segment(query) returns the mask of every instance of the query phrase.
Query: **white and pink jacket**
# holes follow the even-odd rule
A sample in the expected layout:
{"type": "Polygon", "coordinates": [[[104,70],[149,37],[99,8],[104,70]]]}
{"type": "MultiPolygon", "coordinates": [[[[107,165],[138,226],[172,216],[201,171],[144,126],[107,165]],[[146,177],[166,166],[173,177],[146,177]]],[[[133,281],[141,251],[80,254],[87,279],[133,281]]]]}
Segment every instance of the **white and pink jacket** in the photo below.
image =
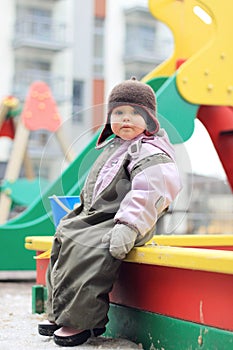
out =
{"type": "Polygon", "coordinates": [[[119,173],[122,166],[127,167],[131,185],[129,189],[120,202],[119,208],[115,214],[114,219],[114,223],[123,223],[137,230],[140,236],[145,236],[147,232],[153,229],[158,218],[161,214],[170,204],[175,198],[181,189],[181,183],[179,174],[175,160],[174,150],[164,130],[161,128],[159,133],[151,136],[147,136],[143,134],[132,140],[128,141],[123,140],[117,137],[98,146],[98,149],[105,148],[112,148],[113,152],[107,154],[107,159],[103,162],[93,187],[91,202],[94,208],[94,203],[103,195],[106,190],[110,191],[113,185],[120,197],[122,185],[127,187],[126,179],[122,179],[121,183],[114,184],[114,180],[119,173]]]}

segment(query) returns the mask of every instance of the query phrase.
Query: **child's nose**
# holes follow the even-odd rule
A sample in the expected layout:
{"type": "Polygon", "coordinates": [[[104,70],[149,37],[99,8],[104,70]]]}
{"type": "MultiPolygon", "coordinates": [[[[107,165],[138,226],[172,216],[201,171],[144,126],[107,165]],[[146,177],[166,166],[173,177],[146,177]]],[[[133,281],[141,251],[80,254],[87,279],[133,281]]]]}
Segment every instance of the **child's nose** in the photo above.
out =
{"type": "Polygon", "coordinates": [[[130,117],[128,113],[125,113],[123,116],[123,121],[129,121],[130,119],[130,117]]]}

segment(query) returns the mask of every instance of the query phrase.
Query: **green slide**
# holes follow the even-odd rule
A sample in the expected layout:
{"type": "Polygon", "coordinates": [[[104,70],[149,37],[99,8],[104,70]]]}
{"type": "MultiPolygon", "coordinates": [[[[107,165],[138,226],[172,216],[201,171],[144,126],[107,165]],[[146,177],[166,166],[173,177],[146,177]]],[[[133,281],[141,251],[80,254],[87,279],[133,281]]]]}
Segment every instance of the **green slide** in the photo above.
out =
{"type": "Polygon", "coordinates": [[[176,73],[170,77],[157,77],[146,82],[148,83],[156,93],[157,102],[158,108],[157,106],[158,117],[161,125],[167,132],[172,143],[174,144],[178,144],[188,140],[193,133],[194,129],[194,122],[199,106],[199,105],[189,103],[189,102],[183,99],[178,90],[176,84],[176,73]]]}
{"type": "Polygon", "coordinates": [[[23,213],[0,227],[0,270],[34,270],[35,268],[34,252],[25,249],[24,244],[26,236],[42,236],[53,235],[55,231],[52,216],[49,200],[49,196],[55,195],[79,195],[81,189],[83,185],[90,168],[100,152],[95,150],[95,145],[98,138],[98,134],[96,134],[88,145],[65,170],[57,180],[45,190],[45,192],[38,196],[23,213]]]}

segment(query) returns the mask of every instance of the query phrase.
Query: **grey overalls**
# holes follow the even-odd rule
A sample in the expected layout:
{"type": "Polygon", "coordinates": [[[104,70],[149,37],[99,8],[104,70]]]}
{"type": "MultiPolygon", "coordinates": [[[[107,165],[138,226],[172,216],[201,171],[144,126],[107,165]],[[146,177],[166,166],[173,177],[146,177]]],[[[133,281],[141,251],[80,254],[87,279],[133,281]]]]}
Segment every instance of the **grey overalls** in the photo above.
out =
{"type": "Polygon", "coordinates": [[[118,210],[122,200],[131,187],[130,176],[127,170],[127,166],[129,162],[127,153],[118,172],[113,180],[107,188],[92,202],[92,197],[94,186],[100,170],[107,160],[116,150],[119,146],[116,141],[115,146],[108,146],[99,156],[91,170],[81,195],[82,205],[78,208],[69,214],[61,221],[55,234],[47,276],[48,298],[47,309],[49,321],[54,321],[58,324],[79,329],[86,329],[101,328],[105,326],[108,321],[107,315],[109,307],[109,299],[108,295],[111,290],[119,269],[121,261],[114,258],[110,255],[108,248],[102,242],[103,235],[114,226],[113,218],[118,210]]]}

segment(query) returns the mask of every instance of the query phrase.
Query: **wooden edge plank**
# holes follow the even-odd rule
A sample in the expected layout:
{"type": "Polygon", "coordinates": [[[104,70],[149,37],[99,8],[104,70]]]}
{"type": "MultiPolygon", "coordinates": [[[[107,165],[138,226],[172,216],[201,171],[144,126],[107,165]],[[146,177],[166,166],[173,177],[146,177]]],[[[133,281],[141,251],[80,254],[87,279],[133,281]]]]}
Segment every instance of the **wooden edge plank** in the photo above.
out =
{"type": "Polygon", "coordinates": [[[135,248],[128,254],[125,261],[137,263],[154,265],[176,267],[181,268],[198,270],[223,273],[233,274],[233,253],[230,251],[214,250],[198,248],[170,247],[171,246],[144,246],[135,248]]]}
{"type": "MultiPolygon", "coordinates": [[[[128,255],[125,261],[130,262],[145,264],[174,267],[198,270],[223,273],[233,274],[233,253],[230,251],[214,250],[199,248],[192,248],[164,246],[151,245],[134,248],[128,255]]],[[[53,236],[44,236],[42,237],[36,236],[34,237],[26,237],[25,242],[25,248],[30,250],[45,251],[51,249],[53,238],[53,236]]]]}
{"type": "Polygon", "coordinates": [[[191,246],[189,247],[200,246],[202,247],[207,246],[233,246],[233,233],[232,235],[228,234],[221,234],[217,235],[155,235],[147,244],[169,245],[170,246],[191,246]]]}

